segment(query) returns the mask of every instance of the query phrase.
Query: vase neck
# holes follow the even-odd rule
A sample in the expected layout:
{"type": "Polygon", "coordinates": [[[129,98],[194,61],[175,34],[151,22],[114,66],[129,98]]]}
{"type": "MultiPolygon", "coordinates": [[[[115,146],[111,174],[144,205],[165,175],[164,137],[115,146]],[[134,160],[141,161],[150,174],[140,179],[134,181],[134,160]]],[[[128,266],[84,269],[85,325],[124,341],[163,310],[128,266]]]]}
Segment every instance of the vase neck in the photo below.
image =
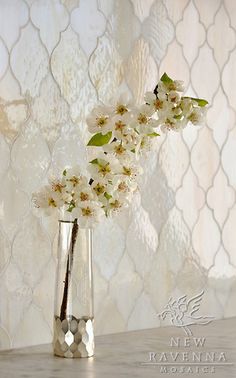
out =
{"type": "Polygon", "coordinates": [[[76,223],[77,225],[77,219],[71,220],[67,220],[59,219],[58,222],[60,223],[64,223],[75,224],[76,223]]]}

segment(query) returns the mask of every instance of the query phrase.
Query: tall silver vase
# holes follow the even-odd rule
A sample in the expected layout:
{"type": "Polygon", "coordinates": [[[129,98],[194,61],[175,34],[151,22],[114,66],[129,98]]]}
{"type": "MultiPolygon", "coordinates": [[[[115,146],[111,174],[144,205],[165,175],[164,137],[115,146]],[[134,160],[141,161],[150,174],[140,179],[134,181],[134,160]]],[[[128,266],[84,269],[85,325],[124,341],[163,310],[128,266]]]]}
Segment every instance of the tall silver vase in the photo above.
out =
{"type": "Polygon", "coordinates": [[[54,355],[62,357],[71,358],[88,357],[93,356],[94,352],[93,312],[93,289],[92,266],[92,230],[88,229],[81,229],[76,221],[65,221],[59,220],[59,227],[58,250],[58,261],[56,281],[55,298],[54,331],[53,345],[54,349],[54,355]]]}

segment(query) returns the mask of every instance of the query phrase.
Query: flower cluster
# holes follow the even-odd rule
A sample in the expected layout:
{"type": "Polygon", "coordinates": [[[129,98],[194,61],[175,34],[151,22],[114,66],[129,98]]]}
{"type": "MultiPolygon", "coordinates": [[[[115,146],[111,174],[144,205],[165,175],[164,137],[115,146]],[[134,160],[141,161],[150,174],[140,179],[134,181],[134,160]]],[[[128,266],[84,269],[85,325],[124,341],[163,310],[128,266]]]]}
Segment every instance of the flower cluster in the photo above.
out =
{"type": "Polygon", "coordinates": [[[87,145],[96,148],[96,157],[88,163],[88,177],[82,175],[79,168],[65,169],[61,177],[49,179],[49,185],[44,187],[40,192],[33,195],[35,206],[43,210],[46,214],[50,214],[56,210],[61,209],[66,214],[70,215],[73,219],[77,218],[79,223],[83,227],[90,226],[104,215],[108,216],[128,205],[137,189],[137,179],[143,172],[138,160],[143,151],[151,150],[155,139],[160,135],[158,131],[166,132],[171,130],[180,131],[190,123],[197,125],[202,122],[204,115],[204,107],[208,104],[206,100],[187,97],[181,97],[180,93],[184,90],[182,82],[173,80],[164,73],[153,92],[147,92],[144,97],[145,103],[140,106],[136,106],[127,97],[122,96],[109,106],[100,105],[93,109],[90,115],[87,119],[88,129],[92,136],[87,145]]]}
{"type": "Polygon", "coordinates": [[[165,133],[170,130],[177,131],[182,131],[190,122],[194,125],[199,125],[203,123],[205,112],[205,107],[208,103],[206,100],[202,99],[187,97],[183,97],[179,94],[184,91],[183,81],[174,81],[164,74],[161,80],[158,84],[154,92],[148,92],[144,95],[146,101],[158,116],[158,126],[160,126],[161,131],[165,133]]]}
{"type": "Polygon", "coordinates": [[[81,174],[79,167],[72,167],[74,168],[64,170],[61,177],[54,177],[49,179],[49,185],[45,186],[37,193],[33,193],[33,201],[36,208],[43,210],[45,215],[50,215],[60,210],[60,217],[64,220],[73,220],[77,218],[81,226],[84,227],[90,226],[92,222],[98,221],[103,214],[100,203],[97,200],[97,196],[95,196],[87,177],[81,174]]]}

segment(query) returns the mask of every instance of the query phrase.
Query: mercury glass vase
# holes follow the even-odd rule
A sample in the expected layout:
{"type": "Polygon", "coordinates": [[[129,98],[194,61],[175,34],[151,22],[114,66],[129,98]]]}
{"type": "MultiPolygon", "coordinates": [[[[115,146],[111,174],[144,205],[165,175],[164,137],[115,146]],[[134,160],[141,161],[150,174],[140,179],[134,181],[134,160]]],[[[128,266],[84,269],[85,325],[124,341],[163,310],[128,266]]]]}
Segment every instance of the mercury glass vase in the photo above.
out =
{"type": "Polygon", "coordinates": [[[59,220],[59,226],[58,249],[58,262],[56,279],[55,298],[54,331],[53,346],[55,355],[67,358],[76,358],[93,356],[94,352],[93,312],[93,289],[92,266],[92,230],[80,228],[76,220],[72,221],[67,221],[59,220]]]}

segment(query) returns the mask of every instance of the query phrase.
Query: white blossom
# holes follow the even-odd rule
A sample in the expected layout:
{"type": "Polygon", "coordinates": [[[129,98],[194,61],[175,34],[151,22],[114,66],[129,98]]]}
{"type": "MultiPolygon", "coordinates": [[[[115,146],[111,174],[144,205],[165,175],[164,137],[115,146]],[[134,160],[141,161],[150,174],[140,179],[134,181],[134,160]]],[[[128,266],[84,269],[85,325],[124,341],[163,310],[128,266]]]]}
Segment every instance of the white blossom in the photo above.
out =
{"type": "Polygon", "coordinates": [[[200,108],[194,107],[191,113],[189,114],[187,118],[191,123],[195,125],[199,125],[203,123],[205,115],[205,114],[204,110],[200,108]]]}
{"type": "Polygon", "coordinates": [[[163,109],[165,101],[158,98],[157,97],[153,92],[146,92],[144,98],[147,104],[151,107],[153,112],[159,111],[159,110],[163,109]]]}
{"type": "Polygon", "coordinates": [[[52,191],[51,186],[44,186],[39,192],[33,193],[32,198],[35,207],[47,216],[51,215],[53,213],[58,210],[62,205],[63,207],[64,202],[60,194],[56,192],[52,191]]]}
{"type": "Polygon", "coordinates": [[[86,185],[87,181],[86,177],[81,174],[81,170],[79,166],[74,166],[74,167],[67,169],[65,169],[64,173],[65,181],[67,186],[67,190],[72,191],[72,190],[76,190],[77,187],[81,185],[86,185]]]}
{"type": "Polygon", "coordinates": [[[106,203],[104,206],[105,215],[110,216],[121,211],[124,207],[127,207],[129,203],[127,199],[125,198],[120,198],[122,197],[118,194],[116,194],[110,198],[107,201],[106,199],[106,203]]]}
{"type": "Polygon", "coordinates": [[[115,115],[117,115],[120,117],[126,117],[129,111],[133,109],[134,105],[134,103],[130,96],[126,93],[123,93],[116,98],[115,97],[111,103],[111,105],[113,109],[112,113],[115,115]]]}
{"type": "Polygon", "coordinates": [[[88,168],[92,178],[94,179],[98,179],[100,177],[108,179],[113,177],[114,174],[120,173],[121,167],[119,160],[114,156],[110,154],[108,154],[100,153],[95,163],[90,163],[89,168],[88,168]]]}
{"type": "Polygon", "coordinates": [[[156,138],[155,137],[151,137],[146,135],[142,135],[142,137],[140,139],[139,145],[137,147],[137,152],[142,153],[147,152],[145,153],[150,152],[150,151],[155,149],[156,138]]]}
{"type": "Polygon", "coordinates": [[[135,152],[136,147],[139,143],[140,139],[140,134],[135,129],[131,128],[131,130],[130,128],[124,136],[123,134],[122,140],[121,138],[123,146],[127,149],[126,150],[133,152],[135,152]]]}
{"type": "Polygon", "coordinates": [[[168,101],[175,105],[176,104],[178,104],[180,100],[181,97],[180,96],[178,92],[173,90],[169,92],[168,97],[168,101]]]}
{"type": "Polygon", "coordinates": [[[172,119],[170,118],[171,119],[166,119],[165,124],[164,122],[161,126],[161,130],[164,134],[165,133],[172,130],[172,131],[179,132],[183,130],[186,126],[187,125],[186,120],[187,119],[184,119],[181,121],[178,120],[173,118],[172,119]]]}
{"type": "Polygon", "coordinates": [[[101,177],[98,178],[100,179],[96,179],[92,181],[91,185],[91,189],[95,194],[98,198],[102,196],[106,193],[108,186],[108,181],[101,177]]]}
{"type": "Polygon", "coordinates": [[[125,113],[123,116],[117,115],[114,116],[111,120],[112,127],[111,129],[113,137],[113,138],[122,140],[127,133],[128,132],[129,132],[131,121],[132,123],[132,114],[130,111],[129,113],[125,113]]]}
{"type": "Polygon", "coordinates": [[[143,169],[138,162],[137,162],[133,160],[127,160],[122,163],[122,169],[121,173],[126,176],[130,178],[131,179],[137,179],[135,178],[143,173],[143,169]]]}
{"type": "Polygon", "coordinates": [[[131,158],[132,154],[129,149],[128,147],[129,147],[125,141],[124,142],[120,141],[117,140],[117,141],[111,143],[104,146],[103,145],[104,152],[112,154],[118,159],[120,160],[120,161],[124,159],[131,158]]]}
{"type": "Polygon", "coordinates": [[[91,186],[88,183],[80,185],[74,193],[73,195],[73,199],[75,202],[76,205],[79,202],[91,201],[95,199],[95,194],[92,190],[91,186]]]}
{"type": "Polygon", "coordinates": [[[125,175],[118,175],[116,176],[115,176],[112,182],[112,188],[109,193],[113,196],[116,194],[117,196],[118,194],[121,199],[131,200],[132,193],[137,190],[137,182],[134,180],[130,179],[130,177],[125,175]]]}
{"type": "Polygon", "coordinates": [[[79,225],[83,228],[88,227],[93,227],[94,225],[95,224],[99,222],[104,215],[104,212],[101,207],[101,203],[94,201],[85,201],[80,203],[79,203],[77,207],[74,210],[74,214],[75,216],[78,220],[79,225]]]}
{"type": "Polygon", "coordinates": [[[86,120],[88,125],[88,129],[90,133],[100,133],[105,134],[109,131],[111,130],[111,122],[110,115],[111,109],[108,107],[103,106],[99,106],[95,108],[92,111],[90,116],[88,116],[86,120]]]}
{"type": "Polygon", "coordinates": [[[183,115],[188,117],[188,115],[190,115],[193,109],[193,101],[189,98],[182,98],[180,104],[183,114],[183,115]]]}

